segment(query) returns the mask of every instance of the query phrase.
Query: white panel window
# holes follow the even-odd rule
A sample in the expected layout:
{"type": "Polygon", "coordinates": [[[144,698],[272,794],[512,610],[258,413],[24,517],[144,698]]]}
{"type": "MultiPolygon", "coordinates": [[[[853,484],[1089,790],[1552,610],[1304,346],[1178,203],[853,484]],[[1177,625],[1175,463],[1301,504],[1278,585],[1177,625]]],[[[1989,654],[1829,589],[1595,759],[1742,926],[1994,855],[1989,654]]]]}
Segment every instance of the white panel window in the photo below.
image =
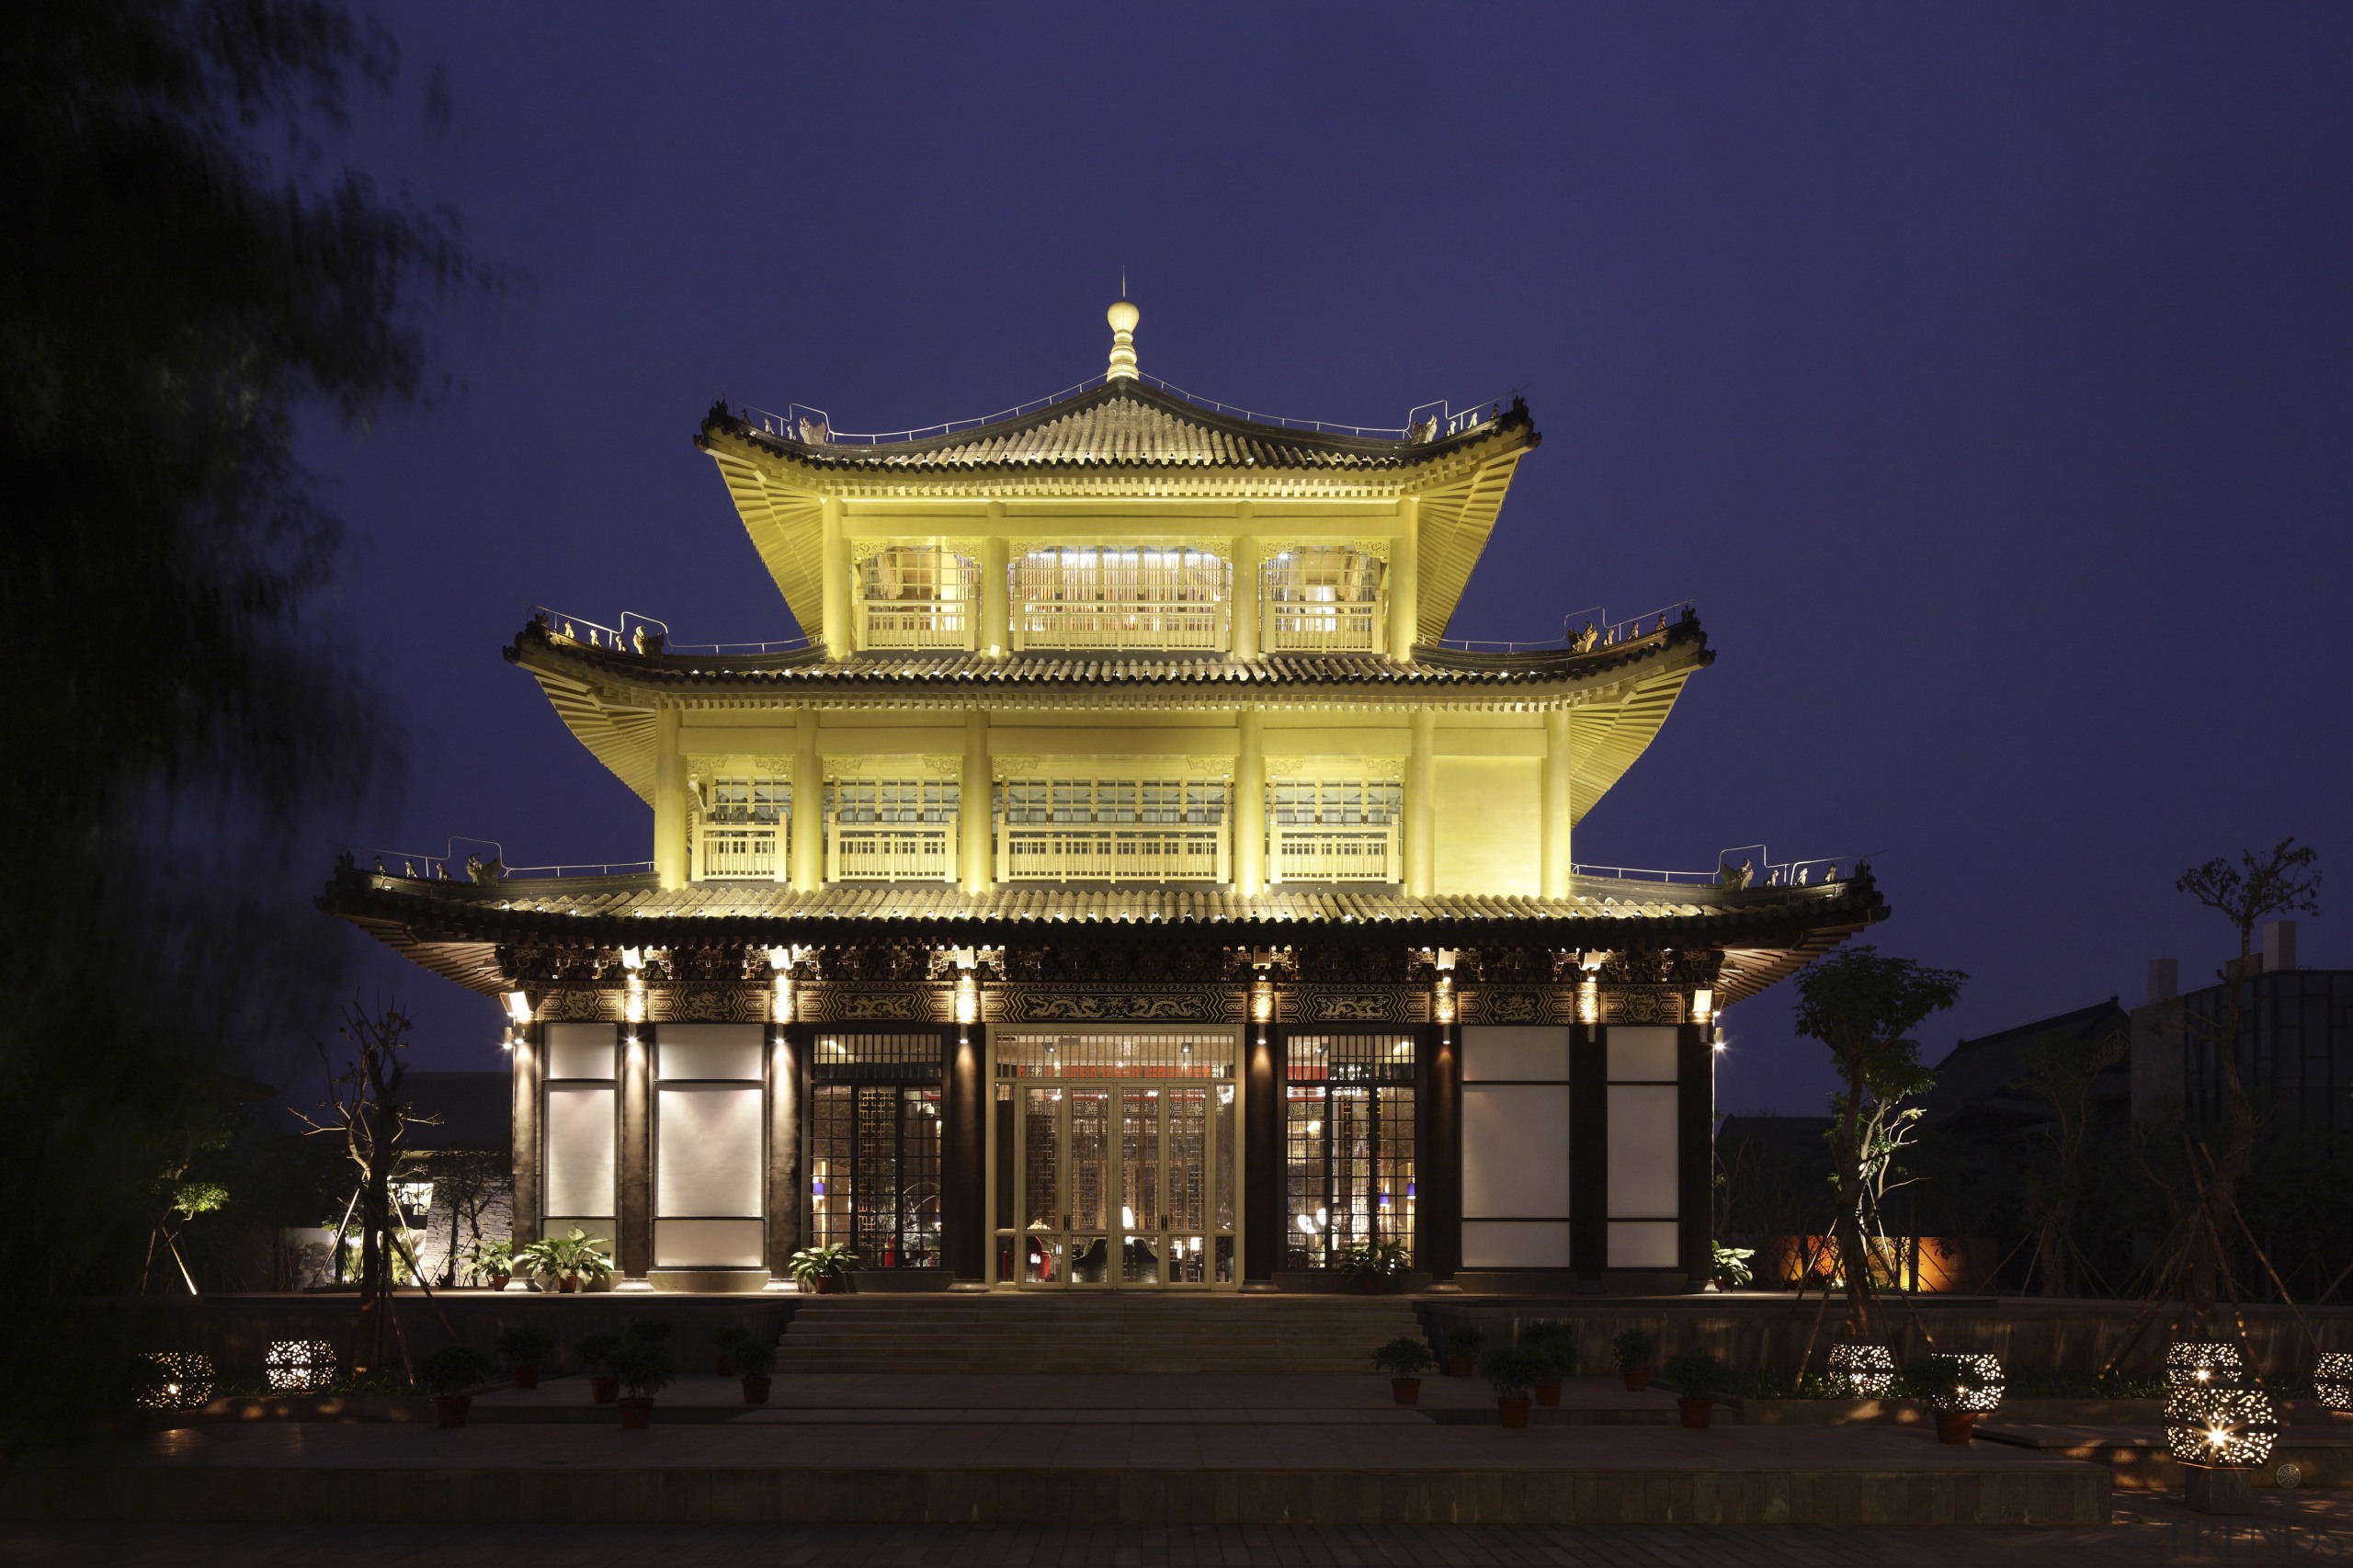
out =
{"type": "Polygon", "coordinates": [[[1567,1219],[1569,1212],[1569,1091],[1565,1085],[1518,1085],[1464,1087],[1461,1105],[1464,1217],[1567,1219]]]}
{"type": "Polygon", "coordinates": [[[663,1087],[657,1092],[656,1217],[758,1216],[762,1211],[761,1092],[757,1087],[699,1086],[663,1087]]]}
{"type": "Polygon", "coordinates": [[[1466,1267],[1502,1268],[1564,1268],[1570,1266],[1570,1233],[1567,1221],[1503,1221],[1465,1220],[1461,1227],[1461,1259],[1466,1267]]]}
{"type": "Polygon", "coordinates": [[[1614,1268],[1674,1268],[1678,1267],[1678,1227],[1674,1221],[1612,1221],[1608,1226],[1608,1266],[1614,1268]]]}
{"type": "Polygon", "coordinates": [[[1461,1031],[1461,1079],[1466,1083],[1479,1081],[1523,1081],[1566,1082],[1569,1077],[1569,1030],[1565,1028],[1467,1026],[1461,1031]]]}
{"type": "Polygon", "coordinates": [[[1673,1085],[1612,1085],[1608,1089],[1608,1212],[1613,1219],[1675,1219],[1679,1213],[1677,1115],[1679,1090],[1673,1085]]]}
{"type": "Polygon", "coordinates": [[[614,1118],[614,1092],[611,1088],[555,1086],[546,1091],[546,1212],[551,1215],[610,1215],[615,1211],[616,1132],[614,1118]]]}
{"type": "Polygon", "coordinates": [[[616,1075],[616,1032],[613,1025],[599,1023],[553,1023],[546,1026],[546,1078],[554,1079],[613,1080],[616,1075]]]}
{"type": "Polygon", "coordinates": [[[764,1261],[762,1221],[756,1220],[661,1219],[655,1222],[654,1264],[656,1267],[756,1267],[764,1261]]]}
{"type": "Polygon", "coordinates": [[[1607,1078],[1613,1083],[1632,1081],[1670,1082],[1677,1081],[1677,1029],[1672,1027],[1612,1025],[1606,1029],[1607,1078]]]}
{"type": "Polygon", "coordinates": [[[662,1080],[761,1080],[766,1031],[757,1024],[685,1025],[666,1024],[660,1027],[657,1039],[657,1073],[662,1080]]]}

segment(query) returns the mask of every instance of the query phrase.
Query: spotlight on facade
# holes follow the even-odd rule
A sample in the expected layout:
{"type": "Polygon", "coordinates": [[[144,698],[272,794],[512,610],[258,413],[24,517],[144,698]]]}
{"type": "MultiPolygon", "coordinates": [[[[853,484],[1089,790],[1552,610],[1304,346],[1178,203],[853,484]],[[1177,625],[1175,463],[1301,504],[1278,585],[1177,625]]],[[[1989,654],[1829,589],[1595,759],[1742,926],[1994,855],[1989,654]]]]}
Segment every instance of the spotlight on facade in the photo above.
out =
{"type": "Polygon", "coordinates": [[[980,1002],[976,979],[972,971],[968,968],[960,971],[954,987],[954,1005],[955,1021],[961,1026],[970,1026],[979,1022],[980,1002]]]}
{"type": "Polygon", "coordinates": [[[528,1027],[533,1020],[533,1008],[530,995],[523,990],[513,990],[504,994],[503,1000],[510,1019],[517,1028],[528,1027]]]}
{"type": "Polygon", "coordinates": [[[1433,1021],[1441,1025],[1453,1025],[1457,1020],[1457,1002],[1453,977],[1450,972],[1440,972],[1437,978],[1433,997],[1433,1021]]]}
{"type": "Polygon", "coordinates": [[[2165,1364],[2167,1381],[2174,1388],[2237,1388],[2245,1382],[2245,1366],[2236,1346],[2224,1342],[2204,1341],[2184,1341],[2172,1344],[2167,1350],[2165,1364]]]}
{"type": "Polygon", "coordinates": [[[1254,1022],[1262,1025],[1270,1023],[1274,1011],[1274,988],[1271,982],[1261,970],[1259,976],[1253,983],[1251,994],[1252,1017],[1254,1022]]]}
{"type": "Polygon", "coordinates": [[[2313,1374],[2316,1398],[2333,1413],[2353,1413],[2353,1354],[2339,1352],[2322,1355],[2316,1362],[2313,1374]]]}
{"type": "Polygon", "coordinates": [[[149,1409],[170,1411],[198,1409],[210,1402],[216,1377],[209,1357],[199,1352],[165,1351],[146,1353],[143,1358],[148,1364],[148,1378],[139,1396],[139,1403],[149,1409]]]}
{"type": "Polygon", "coordinates": [[[1576,995],[1579,1020],[1583,1025],[1593,1026],[1599,1022],[1598,983],[1589,975],[1579,984],[1576,995]]]}
{"type": "Polygon", "coordinates": [[[324,1340],[275,1340],[267,1346],[265,1366],[267,1379],[273,1392],[301,1392],[322,1388],[333,1381],[335,1370],[335,1354],[331,1343],[324,1340]]]}
{"type": "Polygon", "coordinates": [[[1704,1025],[1711,1020],[1714,1011],[1714,993],[1712,987],[1700,987],[1692,992],[1691,1013],[1692,1022],[1704,1025]]]}
{"type": "Polygon", "coordinates": [[[1894,1383],[1896,1366],[1891,1349],[1883,1344],[1869,1342],[1844,1342],[1831,1347],[1826,1364],[1830,1378],[1843,1387],[1850,1397],[1876,1398],[1885,1396],[1894,1383]]]}

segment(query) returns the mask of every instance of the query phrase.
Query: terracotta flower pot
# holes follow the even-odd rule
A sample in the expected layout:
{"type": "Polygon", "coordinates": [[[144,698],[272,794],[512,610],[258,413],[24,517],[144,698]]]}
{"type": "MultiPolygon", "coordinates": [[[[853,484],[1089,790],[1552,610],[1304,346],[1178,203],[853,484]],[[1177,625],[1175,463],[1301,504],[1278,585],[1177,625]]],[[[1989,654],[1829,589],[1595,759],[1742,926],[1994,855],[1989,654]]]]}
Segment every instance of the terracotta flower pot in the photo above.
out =
{"type": "Polygon", "coordinates": [[[471,1400],[468,1395],[438,1395],[433,1397],[438,1426],[444,1429],[460,1428],[466,1426],[471,1400]]]}
{"type": "Polygon", "coordinates": [[[644,1430],[650,1427],[654,1401],[650,1397],[628,1397],[618,1400],[621,1426],[622,1430],[644,1430]]]}
{"type": "Polygon", "coordinates": [[[1466,1355],[1449,1356],[1446,1364],[1447,1375],[1457,1378],[1468,1378],[1472,1374],[1473,1358],[1466,1355]]]}
{"type": "Polygon", "coordinates": [[[1369,1277],[1356,1280],[1356,1288],[1359,1293],[1370,1296],[1380,1296],[1383,1290],[1383,1281],[1377,1277],[1369,1277]]]}
{"type": "Polygon", "coordinates": [[[1643,1392],[1647,1389],[1652,1370],[1646,1367],[1625,1369],[1623,1372],[1624,1387],[1629,1392],[1643,1392]]]}
{"type": "Polygon", "coordinates": [[[539,1383],[540,1369],[536,1364],[516,1363],[511,1368],[514,1387],[519,1390],[535,1390],[539,1383]]]}
{"type": "Polygon", "coordinates": [[[1531,1402],[1529,1398],[1507,1398],[1498,1397],[1497,1402],[1501,1426],[1509,1429],[1524,1429],[1529,1426],[1531,1402]]]}
{"type": "Polygon", "coordinates": [[[1537,1383],[1534,1388],[1534,1397],[1536,1404],[1545,1407],[1558,1407],[1562,1392],[1562,1381],[1558,1378],[1550,1381],[1537,1383]]]}
{"type": "Polygon", "coordinates": [[[768,1375],[745,1376],[741,1381],[745,1404],[762,1405],[767,1403],[769,1396],[771,1381],[768,1375]]]}
{"type": "Polygon", "coordinates": [[[1678,1398],[1677,1402],[1682,1426],[1687,1428],[1704,1429],[1709,1426],[1712,1409],[1712,1401],[1706,1399],[1678,1398]]]}
{"type": "Polygon", "coordinates": [[[581,1282],[576,1277],[563,1277],[558,1280],[558,1293],[577,1293],[581,1288],[581,1282]]]}
{"type": "Polygon", "coordinates": [[[838,1293],[842,1282],[838,1278],[832,1276],[818,1276],[814,1279],[815,1293],[822,1295],[838,1293]]]}
{"type": "Polygon", "coordinates": [[[723,1378],[736,1376],[734,1369],[729,1357],[722,1352],[716,1356],[715,1374],[723,1378]]]}
{"type": "Polygon", "coordinates": [[[1419,1377],[1393,1377],[1392,1381],[1394,1403],[1401,1405],[1414,1405],[1417,1403],[1420,1381],[1419,1377]]]}
{"type": "Polygon", "coordinates": [[[1978,1412],[1938,1410],[1934,1413],[1938,1441],[1949,1444],[1966,1444],[1972,1441],[1973,1426],[1978,1412]]]}
{"type": "Polygon", "coordinates": [[[592,1375],[590,1381],[592,1403],[599,1404],[611,1404],[619,1400],[619,1383],[616,1378],[592,1375]]]}
{"type": "Polygon", "coordinates": [[[504,1290],[509,1282],[511,1276],[507,1274],[494,1273],[486,1276],[487,1288],[494,1291],[504,1290]]]}

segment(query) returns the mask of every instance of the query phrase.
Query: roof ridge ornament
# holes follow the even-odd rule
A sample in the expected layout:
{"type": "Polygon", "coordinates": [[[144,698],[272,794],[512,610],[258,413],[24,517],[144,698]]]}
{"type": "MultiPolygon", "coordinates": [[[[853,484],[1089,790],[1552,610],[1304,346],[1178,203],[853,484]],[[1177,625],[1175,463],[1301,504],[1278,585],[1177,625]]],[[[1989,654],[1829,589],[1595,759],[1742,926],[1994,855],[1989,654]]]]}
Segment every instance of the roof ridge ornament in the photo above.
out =
{"type": "Polygon", "coordinates": [[[1136,306],[1123,299],[1110,305],[1107,312],[1107,321],[1113,332],[1113,344],[1109,356],[1107,381],[1136,380],[1139,376],[1132,338],[1133,331],[1141,317],[1136,306]]]}

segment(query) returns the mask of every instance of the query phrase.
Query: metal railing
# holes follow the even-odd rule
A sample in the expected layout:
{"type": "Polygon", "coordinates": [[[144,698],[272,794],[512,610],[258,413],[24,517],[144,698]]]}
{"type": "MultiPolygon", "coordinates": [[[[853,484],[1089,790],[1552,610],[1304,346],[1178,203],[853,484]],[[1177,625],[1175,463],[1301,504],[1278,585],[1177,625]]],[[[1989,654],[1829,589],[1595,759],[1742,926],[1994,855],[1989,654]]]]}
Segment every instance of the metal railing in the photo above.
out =
{"type": "Polygon", "coordinates": [[[1227,619],[1224,603],[1140,603],[1133,601],[1058,599],[1025,602],[1017,609],[1014,628],[1017,648],[1049,650],[1134,649],[1217,651],[1227,646],[1227,619]]]}
{"type": "Polygon", "coordinates": [[[1759,844],[1731,847],[1720,853],[1716,870],[1670,870],[1579,864],[1572,865],[1572,875],[1605,880],[1655,882],[1666,885],[1740,890],[1827,885],[1848,881],[1872,858],[1869,855],[1845,855],[1773,863],[1766,846],[1759,844]]]}
{"type": "Polygon", "coordinates": [[[1008,826],[1001,832],[997,877],[1006,881],[1224,881],[1230,880],[1227,835],[1221,826],[1053,824],[1008,826]]]}
{"type": "Polygon", "coordinates": [[[783,881],[787,874],[787,831],[783,823],[762,824],[699,824],[693,839],[692,873],[695,880],[736,880],[783,881]]]}
{"type": "Polygon", "coordinates": [[[1403,867],[1398,824],[1354,828],[1276,825],[1267,863],[1269,884],[1294,881],[1401,882],[1403,867]]]}
{"type": "Polygon", "coordinates": [[[954,824],[847,824],[829,823],[825,837],[825,873],[828,881],[954,881],[957,863],[957,831],[954,824]]]}
{"type": "Polygon", "coordinates": [[[1267,651],[1381,652],[1382,643],[1382,603],[1377,598],[1359,601],[1330,603],[1267,601],[1262,606],[1262,643],[1267,651]]]}
{"type": "MultiPolygon", "coordinates": [[[[882,433],[835,431],[829,415],[822,409],[792,402],[782,415],[748,404],[739,405],[739,417],[770,436],[808,445],[846,446],[895,445],[941,437],[1037,413],[1107,383],[1108,373],[1098,374],[1051,394],[983,416],[946,421],[920,427],[882,433]]],[[[1457,412],[1447,399],[1411,409],[1404,427],[1373,427],[1269,415],[1197,394],[1158,377],[1138,372],[1137,380],[1206,411],[1274,427],[1363,437],[1402,440],[1451,438],[1501,416],[1503,403],[1493,399],[1457,412]],[[1427,420],[1420,417],[1426,410],[1435,410],[1427,420]]]]}
{"type": "Polygon", "coordinates": [[[1656,610],[1611,623],[1598,606],[1591,613],[1581,611],[1564,618],[1563,633],[1557,638],[1526,642],[1441,638],[1438,646],[1463,652],[1512,653],[1522,652],[1569,650],[1580,652],[1622,645],[1665,632],[1673,623],[1695,609],[1695,601],[1687,598],[1656,610]]]}
{"type": "Polygon", "coordinates": [[[492,887],[511,881],[620,876],[648,873],[654,869],[652,860],[615,863],[590,863],[534,866],[506,866],[503,848],[495,841],[452,838],[443,853],[430,854],[357,846],[346,848],[355,864],[378,875],[407,881],[450,881],[492,887]],[[486,846],[497,852],[487,861],[472,852],[460,858],[453,846],[459,842],[486,846]]]}
{"type": "Polygon", "coordinates": [[[550,637],[617,653],[661,653],[668,643],[669,629],[665,621],[631,611],[622,611],[619,627],[608,627],[577,616],[567,615],[544,606],[534,606],[534,617],[546,630],[550,637]]]}
{"type": "Polygon", "coordinates": [[[972,597],[951,599],[858,601],[858,646],[862,648],[972,650],[980,606],[972,597]]]}

